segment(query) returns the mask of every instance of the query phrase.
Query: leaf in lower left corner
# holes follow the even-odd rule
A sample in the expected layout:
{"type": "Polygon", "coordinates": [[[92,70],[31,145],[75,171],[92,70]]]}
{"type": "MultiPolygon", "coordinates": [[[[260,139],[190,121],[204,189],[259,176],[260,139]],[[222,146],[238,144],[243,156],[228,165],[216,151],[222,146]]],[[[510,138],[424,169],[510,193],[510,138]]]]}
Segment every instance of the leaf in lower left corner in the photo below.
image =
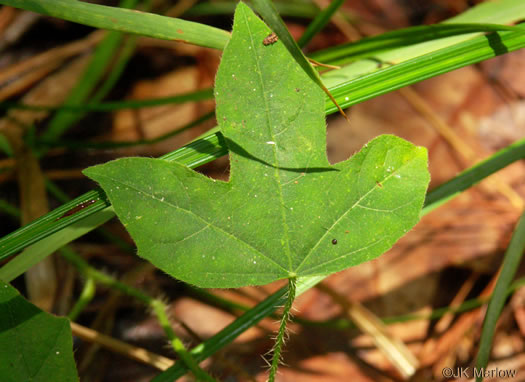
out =
{"type": "Polygon", "coordinates": [[[54,316],[41,310],[27,301],[12,286],[0,281],[0,380],[4,382],[15,382],[26,381],[39,382],[60,381],[66,382],[79,381],[75,365],[72,348],[72,335],[68,319],[54,316]]]}

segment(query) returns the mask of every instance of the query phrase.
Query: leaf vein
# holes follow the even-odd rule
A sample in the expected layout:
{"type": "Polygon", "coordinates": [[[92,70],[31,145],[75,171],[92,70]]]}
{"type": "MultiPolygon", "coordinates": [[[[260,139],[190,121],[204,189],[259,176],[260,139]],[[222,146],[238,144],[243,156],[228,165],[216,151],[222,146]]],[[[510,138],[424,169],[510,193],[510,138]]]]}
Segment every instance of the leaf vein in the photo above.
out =
{"type": "MultiPolygon", "coordinates": [[[[335,221],[330,227],[320,238],[303,259],[299,265],[297,266],[296,271],[297,273],[301,267],[320,244],[322,241],[342,219],[356,207],[360,205],[361,201],[365,198],[375,190],[380,189],[377,185],[371,187],[369,191],[367,191],[364,195],[360,196],[356,202],[337,219],[335,221]]],[[[388,176],[384,178],[381,182],[385,182],[399,172],[403,167],[407,165],[407,163],[405,163],[396,170],[391,172],[388,176]]],[[[358,177],[360,177],[362,168],[361,166],[358,177]]]]}
{"type": "Polygon", "coordinates": [[[175,204],[169,202],[165,200],[163,201],[152,194],[141,190],[136,187],[132,184],[129,184],[120,180],[114,179],[106,175],[100,175],[103,177],[105,177],[115,182],[128,187],[151,198],[167,205],[174,208],[179,209],[191,215],[200,220],[204,223],[216,229],[231,238],[238,242],[243,244],[250,248],[261,256],[267,259],[276,265],[281,269],[287,272],[290,271],[283,267],[270,257],[240,238],[211,222],[206,221],[206,219],[197,214],[193,211],[181,207],[175,204]]]}

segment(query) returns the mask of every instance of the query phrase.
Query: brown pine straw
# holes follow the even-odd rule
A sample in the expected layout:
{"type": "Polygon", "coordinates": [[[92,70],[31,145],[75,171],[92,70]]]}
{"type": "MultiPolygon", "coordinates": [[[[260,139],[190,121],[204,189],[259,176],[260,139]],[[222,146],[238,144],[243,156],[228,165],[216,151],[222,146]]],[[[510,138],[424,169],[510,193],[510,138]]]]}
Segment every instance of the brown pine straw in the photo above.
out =
{"type": "Polygon", "coordinates": [[[407,380],[414,375],[419,366],[418,360],[400,339],[390,334],[386,325],[376,316],[358,302],[349,302],[346,298],[322,283],[315,286],[317,289],[330,296],[335,301],[343,307],[345,313],[363,333],[370,335],[376,346],[391,363],[404,379],[407,380]]]}
{"type": "Polygon", "coordinates": [[[98,344],[114,352],[148,365],[152,366],[162,371],[166,370],[174,364],[174,360],[168,358],[149,351],[145,349],[134,346],[128,344],[110,337],[91,329],[72,322],[71,323],[72,334],[86,341],[98,344]]]}
{"type": "MultiPolygon", "coordinates": [[[[441,317],[435,326],[434,331],[434,337],[427,339],[423,345],[418,357],[420,360],[424,360],[432,356],[432,354],[435,350],[438,341],[435,337],[441,336],[448,330],[455,316],[453,312],[449,312],[442,317],[441,317]]],[[[480,274],[474,273],[467,279],[449,305],[450,308],[457,308],[463,303],[475,284],[479,277],[480,274]]]]}
{"type": "MultiPolygon", "coordinates": [[[[55,62],[48,63],[43,66],[36,68],[29,72],[25,73],[20,77],[4,86],[0,88],[0,101],[3,101],[19,94],[20,94],[29,89],[43,79],[60,65],[60,62],[57,61],[55,62]]],[[[2,76],[0,73],[0,77],[2,76]]]]}
{"type": "MultiPolygon", "coordinates": [[[[438,133],[447,141],[450,146],[460,154],[462,158],[470,164],[474,164],[479,159],[473,149],[468,145],[456,134],[454,130],[437,115],[423,98],[411,87],[407,87],[399,89],[400,94],[404,97],[417,112],[425,118],[438,133]]],[[[494,174],[483,182],[492,189],[496,190],[506,198],[510,202],[512,206],[521,211],[525,208],[525,203],[520,195],[510,186],[503,180],[499,174],[494,174]]]]}
{"type": "Polygon", "coordinates": [[[101,30],[90,33],[86,38],[48,50],[23,61],[14,64],[0,71],[0,84],[12,81],[14,81],[0,88],[0,101],[8,98],[20,91],[25,89],[32,84],[43,78],[47,74],[63,63],[64,60],[90,49],[95,45],[102,40],[106,32],[101,30]]]}
{"type": "MultiPolygon", "coordinates": [[[[457,320],[436,342],[433,351],[423,354],[420,358],[421,367],[434,365],[434,374],[440,377],[445,362],[452,362],[455,358],[456,349],[465,336],[472,328],[476,324],[482,320],[486,307],[483,306],[472,311],[462,314],[457,320]]],[[[484,298],[490,296],[494,290],[501,268],[493,277],[489,283],[477,298],[484,298]]]]}
{"type": "Polygon", "coordinates": [[[8,6],[3,6],[0,10],[0,34],[2,34],[9,25],[11,23],[18,12],[15,8],[8,6]]]}

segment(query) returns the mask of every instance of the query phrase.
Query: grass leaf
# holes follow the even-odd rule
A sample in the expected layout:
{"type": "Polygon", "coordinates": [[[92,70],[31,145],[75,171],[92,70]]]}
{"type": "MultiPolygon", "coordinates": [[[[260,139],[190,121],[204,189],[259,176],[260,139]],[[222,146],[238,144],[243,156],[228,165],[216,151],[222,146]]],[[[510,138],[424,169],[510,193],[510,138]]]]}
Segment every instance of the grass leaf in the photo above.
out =
{"type": "MultiPolygon", "coordinates": [[[[512,282],[522,258],[525,247],[525,211],[521,216],[514,232],[510,243],[505,254],[499,277],[488,305],[482,329],[481,338],[476,364],[476,369],[481,370],[486,368],[489,360],[492,342],[497,322],[505,303],[507,295],[507,291],[512,282]]],[[[477,374],[476,379],[478,382],[484,379],[477,374]]]]}
{"type": "Polygon", "coordinates": [[[60,0],[2,0],[2,4],[86,25],[98,28],[123,32],[167,40],[178,41],[211,48],[222,49],[229,39],[230,34],[226,31],[199,23],[133,10],[87,3],[82,1],[60,0]]]}

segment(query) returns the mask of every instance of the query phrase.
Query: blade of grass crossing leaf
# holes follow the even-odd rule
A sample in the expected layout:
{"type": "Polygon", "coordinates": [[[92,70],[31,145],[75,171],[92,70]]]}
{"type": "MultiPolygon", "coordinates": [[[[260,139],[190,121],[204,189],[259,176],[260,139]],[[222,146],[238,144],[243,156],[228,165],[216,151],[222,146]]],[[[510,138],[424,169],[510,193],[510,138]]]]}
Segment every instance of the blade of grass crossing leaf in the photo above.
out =
{"type": "Polygon", "coordinates": [[[255,9],[267,24],[281,40],[288,51],[306,73],[326,94],[349,123],[348,118],[342,109],[322,81],[317,71],[310,64],[293,38],[270,0],[252,0],[255,9]]]}
{"type": "Polygon", "coordinates": [[[322,30],[330,20],[333,15],[340,7],[344,2],[344,0],[333,0],[327,7],[320,12],[308,26],[305,31],[297,42],[298,46],[302,48],[308,44],[314,36],[322,30]]]}
{"type": "MultiPolygon", "coordinates": [[[[116,234],[114,234],[102,227],[96,231],[109,242],[115,245],[124,251],[133,254],[135,251],[135,246],[131,245],[126,241],[116,234]]],[[[45,182],[47,191],[56,199],[62,203],[67,203],[71,201],[71,198],[63,191],[52,181],[46,177],[45,182]]]]}
{"type": "MultiPolygon", "coordinates": [[[[115,215],[111,210],[106,208],[110,205],[101,189],[98,188],[78,197],[25,226],[0,239],[0,259],[3,259],[35,243],[39,250],[39,254],[44,257],[48,255],[57,248],[92,230],[115,215]],[[44,254],[45,250],[44,246],[38,246],[38,242],[57,234],[76,223],[80,224],[70,233],[70,237],[62,235],[48,246],[52,251],[44,254]],[[92,204],[87,208],[73,214],[66,219],[60,217],[83,202],[96,199],[96,203],[92,204]],[[101,220],[95,219],[93,224],[81,220],[99,216],[101,220]]],[[[227,154],[226,144],[221,134],[215,129],[207,135],[171,153],[167,154],[161,158],[170,161],[177,161],[192,168],[202,165],[227,154]]],[[[0,273],[15,260],[16,258],[0,269],[0,273]]]]}
{"type": "Polygon", "coordinates": [[[194,22],[162,16],[150,13],[135,11],[127,9],[92,4],[82,1],[60,0],[1,0],[3,4],[70,21],[98,28],[135,34],[156,38],[183,42],[216,49],[222,49],[229,39],[230,34],[223,30],[194,22]]]}
{"type": "MultiPolygon", "coordinates": [[[[508,248],[505,254],[500,274],[496,283],[493,294],[489,302],[483,325],[476,365],[477,371],[487,366],[489,360],[491,347],[497,322],[505,303],[508,289],[520,263],[525,247],[525,211],[521,216],[512,237],[508,248]]],[[[483,376],[476,376],[476,382],[483,381],[483,376]]]]}
{"type": "MultiPolygon", "coordinates": [[[[0,241],[0,260],[7,258],[26,247],[65,228],[70,225],[80,221],[90,215],[100,213],[105,208],[109,206],[108,202],[101,200],[94,204],[83,214],[74,214],[67,220],[56,220],[66,212],[85,200],[102,199],[102,191],[98,189],[85,194],[58,208],[29,224],[3,237],[0,241]]],[[[497,152],[482,162],[466,170],[456,177],[428,193],[422,213],[426,214],[478,182],[512,163],[525,158],[525,138],[497,152]]],[[[226,145],[220,133],[212,133],[164,156],[164,160],[180,162],[194,168],[209,162],[222,156],[227,153],[226,145]]],[[[96,227],[85,226],[85,234],[96,227]]],[[[65,244],[74,239],[62,242],[65,244]]]]}
{"type": "Polygon", "coordinates": [[[277,35],[292,56],[315,83],[316,83],[321,87],[325,86],[321,82],[319,75],[311,66],[291,35],[286,26],[273,5],[270,0],[252,0],[251,2],[256,10],[267,24],[277,35]]]}
{"type": "MultiPolygon", "coordinates": [[[[115,215],[111,207],[104,209],[96,214],[87,214],[85,210],[77,213],[83,216],[83,220],[59,230],[52,235],[47,236],[35,243],[25,248],[23,252],[14,258],[5,265],[0,268],[0,279],[6,282],[10,282],[17,277],[21,275],[34,265],[66,244],[91,231],[100,225],[111,219],[115,215]]],[[[97,207],[100,207],[100,202],[97,207]]]]}

